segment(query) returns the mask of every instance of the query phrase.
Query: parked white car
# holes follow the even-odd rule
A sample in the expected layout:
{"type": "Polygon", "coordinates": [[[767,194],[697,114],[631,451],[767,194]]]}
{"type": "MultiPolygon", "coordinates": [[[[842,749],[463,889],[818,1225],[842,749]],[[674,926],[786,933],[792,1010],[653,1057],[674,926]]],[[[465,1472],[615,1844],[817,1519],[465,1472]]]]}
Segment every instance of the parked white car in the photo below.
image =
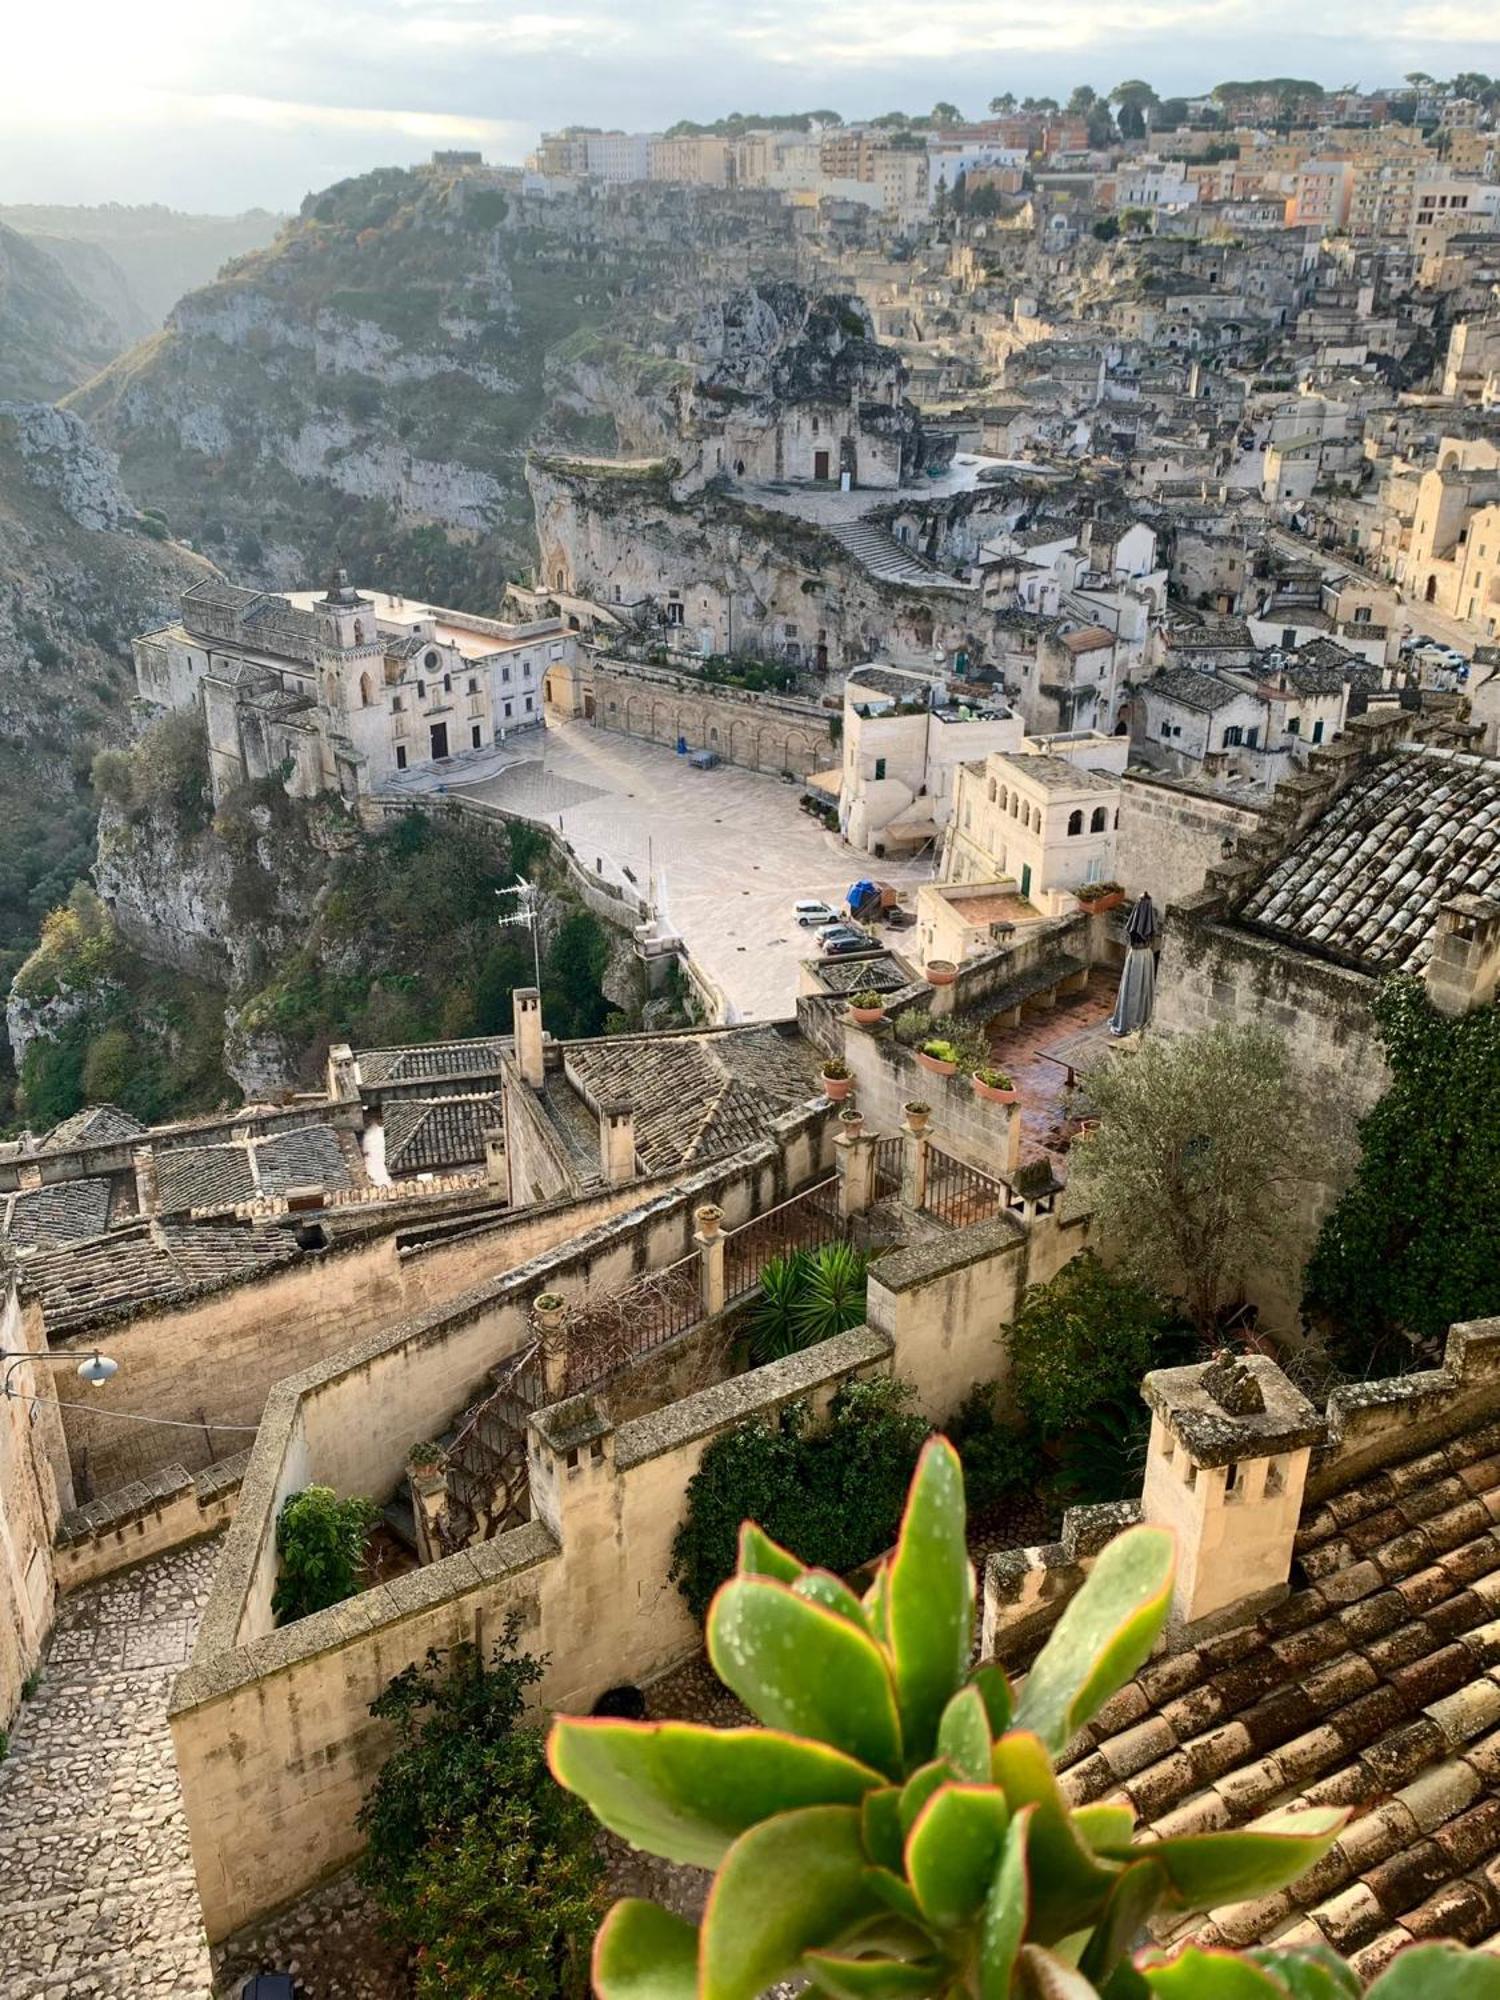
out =
{"type": "Polygon", "coordinates": [[[840,912],[823,901],[803,898],[794,904],[794,914],[799,925],[808,928],[821,928],[829,924],[843,921],[840,912]]]}

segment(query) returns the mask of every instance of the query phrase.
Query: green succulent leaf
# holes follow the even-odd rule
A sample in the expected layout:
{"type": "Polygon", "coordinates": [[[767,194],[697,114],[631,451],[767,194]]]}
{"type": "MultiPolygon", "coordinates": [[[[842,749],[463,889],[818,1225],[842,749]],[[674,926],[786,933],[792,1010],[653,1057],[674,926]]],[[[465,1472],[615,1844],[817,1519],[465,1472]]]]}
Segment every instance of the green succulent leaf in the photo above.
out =
{"type": "Polygon", "coordinates": [[[924,1935],[926,1929],[921,1910],[909,1885],[901,1875],[885,1867],[873,1866],[865,1870],[865,1880],[869,1891],[887,1908],[924,1935]]]}
{"type": "Polygon", "coordinates": [[[1000,1859],[987,1893],[980,1930],[980,2000],[1009,2000],[1017,1957],[1026,1934],[1030,1903],[1027,1844],[1034,1807],[1027,1806],[1011,1818],[1005,1833],[1000,1859]]]}
{"type": "Polygon", "coordinates": [[[903,1865],[905,1830],[902,1824],[900,1810],[901,1791],[894,1786],[866,1792],[861,1804],[861,1831],[865,1850],[872,1863],[899,1873],[903,1865]]]}
{"type": "Polygon", "coordinates": [[[796,1556],[772,1539],[754,1522],[746,1521],[740,1526],[737,1573],[743,1576],[756,1575],[791,1584],[795,1583],[804,1573],[805,1566],[796,1556]]]}
{"type": "Polygon", "coordinates": [[[1019,2000],[1098,2000],[1094,1987],[1077,1969],[1052,1953],[1036,1945],[1027,1943],[1018,1954],[1015,1990],[1019,2000]]]}
{"type": "Polygon", "coordinates": [[[834,1612],[798,1596],[783,1583],[755,1577],[730,1579],[716,1594],[707,1617],[707,1653],[716,1674],[766,1726],[830,1744],[887,1775],[898,1775],[902,1766],[901,1733],[894,1690],[885,1657],[873,1640],[834,1612]]]}
{"type": "Polygon", "coordinates": [[[859,1597],[831,1572],[809,1568],[789,1586],[795,1595],[824,1606],[865,1632],[870,1632],[869,1617],[859,1597]]]}
{"type": "Polygon", "coordinates": [[[1114,1858],[1123,1858],[1131,1847],[1137,1817],[1130,1806],[1097,1802],[1072,1808],[1071,1816],[1075,1829],[1096,1853],[1114,1858]]]}
{"type": "Polygon", "coordinates": [[[804,1958],[801,1968],[818,1990],[832,1996],[832,2000],[921,2000],[938,1990],[942,1973],[942,1963],[936,1959],[902,1960],[880,1957],[849,1958],[821,1952],[809,1952],[804,1958]]]}
{"type": "Polygon", "coordinates": [[[596,1938],[593,1957],[593,1986],[600,2000],[695,2000],[697,1989],[698,1931],[689,1924],[650,1901],[628,1899],[617,1902],[605,1918],[596,1938]]]}
{"type": "Polygon", "coordinates": [[[944,1710],[938,1728],[937,1746],[940,1757],[946,1760],[960,1777],[980,1785],[989,1781],[992,1734],[987,1710],[979,1690],[971,1685],[953,1696],[944,1710]]]}
{"type": "Polygon", "coordinates": [[[1288,2000],[1287,1990],[1269,1973],[1231,1953],[1188,1947],[1168,1962],[1141,1969],[1148,1991],[1162,2000],[1288,2000]]]}
{"type": "Polygon", "coordinates": [[[899,1808],[903,1842],[925,1804],[940,1786],[953,1780],[957,1775],[946,1760],[938,1759],[921,1767],[910,1777],[900,1793],[899,1808]]]}
{"type": "Polygon", "coordinates": [[[963,1476],[958,1454],[945,1438],[933,1438],[923,1447],[907,1500],[900,1535],[890,1563],[887,1591],[887,1627],[907,1756],[914,1760],[931,1754],[943,1709],[964,1678],[973,1643],[975,1584],[966,1544],[963,1476]]]}
{"type": "Polygon", "coordinates": [[[1500,2000],[1500,1958],[1448,1944],[1422,1944],[1402,1950],[1369,1989],[1365,2000],[1500,2000]]]}
{"type": "Polygon", "coordinates": [[[1312,1808],[1299,1810],[1284,1809],[1265,1816],[1242,1829],[1162,1840],[1152,1844],[1151,1854],[1167,1874],[1174,1902],[1189,1908],[1208,1909],[1223,1904],[1267,1895],[1295,1880],[1328,1851],[1349,1816],[1340,1808],[1312,1808]]]}
{"type": "Polygon", "coordinates": [[[1102,1550],[1089,1575],[1061,1615],[1023,1687],[1015,1712],[1015,1727],[1035,1733],[1055,1756],[1110,1696],[1126,1683],[1148,1656],[1168,1612],[1174,1566],[1174,1541],[1167,1530],[1137,1526],[1116,1537],[1102,1550]]]}
{"type": "Polygon", "coordinates": [[[1027,1845],[1032,1911],[1028,1936],[1047,1946],[1095,1924],[1121,1872],[1121,1863],[1096,1856],[1077,1830],[1056,1781],[1051,1762],[1038,1737],[1026,1732],[1012,1731],[995,1743],[991,1759],[994,1778],[1004,1791],[1013,1815],[1029,1805],[1034,1809],[1027,1845]]]}
{"type": "Polygon", "coordinates": [[[749,1830],[728,1850],[710,1889],[701,1925],[698,2000],[752,2000],[795,1969],[806,1951],[839,1944],[854,1927],[882,1907],[871,1889],[860,1835],[858,1811],[850,1807],[822,1806],[779,1815],[749,1830]]]}
{"type": "Polygon", "coordinates": [[[1004,1793],[990,1785],[948,1784],[939,1788],[924,1805],[905,1842],[905,1872],[926,1920],[939,1929],[950,1929],[970,1920],[979,1909],[1000,1860],[1009,1814],[1004,1793]]]}
{"type": "Polygon", "coordinates": [[[1246,1955],[1251,1962],[1274,1975],[1285,1989],[1289,2000],[1358,2000],[1361,1989],[1357,1975],[1326,1946],[1308,1947],[1270,1947],[1251,1950],[1246,1955]]]}
{"type": "Polygon", "coordinates": [[[548,1748],[550,1766],[559,1783],[583,1797],[604,1825],[637,1847],[674,1861],[715,1867],[735,1839],[750,1827],[779,1813],[817,1804],[858,1805],[866,1793],[881,1783],[879,1774],[823,1743],[751,1728],[720,1730],[689,1724],[563,1718],[554,1724],[548,1748]]]}
{"type": "Polygon", "coordinates": [[[1161,1901],[1167,1887],[1165,1874],[1154,1859],[1144,1858],[1124,1868],[1113,1887],[1079,1961],[1079,1970],[1101,1987],[1134,1944],[1150,1915],[1161,1901]]]}
{"type": "Polygon", "coordinates": [[[871,1633],[883,1645],[889,1645],[889,1562],[883,1559],[876,1569],[871,1583],[864,1594],[862,1601],[871,1633]]]}
{"type": "Polygon", "coordinates": [[[984,1663],[972,1671],[969,1677],[969,1685],[977,1689],[984,1701],[992,1737],[1004,1734],[1011,1727],[1014,1709],[1014,1694],[1008,1677],[1001,1667],[993,1663],[984,1663]]]}

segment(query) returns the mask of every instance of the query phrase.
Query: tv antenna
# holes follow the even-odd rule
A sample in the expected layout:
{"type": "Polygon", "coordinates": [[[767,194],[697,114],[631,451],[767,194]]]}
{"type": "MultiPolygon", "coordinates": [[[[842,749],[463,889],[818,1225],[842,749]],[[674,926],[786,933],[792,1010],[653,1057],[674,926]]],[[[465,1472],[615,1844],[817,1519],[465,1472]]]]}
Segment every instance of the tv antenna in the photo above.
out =
{"type": "Polygon", "coordinates": [[[538,935],[538,921],[541,891],[537,885],[521,875],[514,886],[494,891],[497,897],[515,897],[517,901],[514,911],[497,919],[499,927],[524,927],[530,931],[533,950],[535,981],[538,992],[541,987],[538,935]]]}

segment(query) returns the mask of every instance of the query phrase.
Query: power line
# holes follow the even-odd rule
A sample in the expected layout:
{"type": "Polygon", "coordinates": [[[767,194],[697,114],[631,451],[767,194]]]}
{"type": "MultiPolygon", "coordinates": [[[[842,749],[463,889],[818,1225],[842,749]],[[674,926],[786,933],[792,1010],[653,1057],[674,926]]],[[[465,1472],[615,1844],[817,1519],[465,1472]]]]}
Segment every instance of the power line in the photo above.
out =
{"type": "Polygon", "coordinates": [[[165,1419],[102,1408],[94,1403],[42,1397],[10,1391],[7,1398],[33,1404],[54,1403],[58,1408],[83,1410],[92,1415],[123,1421],[132,1421],[164,1427],[184,1428],[199,1432],[206,1430],[241,1433],[254,1435],[258,1433],[259,1425],[218,1424],[196,1421],[165,1419]]]}

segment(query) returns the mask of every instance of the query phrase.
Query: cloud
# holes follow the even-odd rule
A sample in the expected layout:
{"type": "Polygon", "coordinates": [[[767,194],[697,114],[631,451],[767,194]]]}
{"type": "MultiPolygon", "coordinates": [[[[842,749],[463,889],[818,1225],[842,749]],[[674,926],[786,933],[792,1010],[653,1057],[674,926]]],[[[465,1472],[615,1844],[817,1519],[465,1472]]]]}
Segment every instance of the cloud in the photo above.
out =
{"type": "Polygon", "coordinates": [[[1246,0],[1139,0],[1126,15],[1110,0],[1055,0],[1045,11],[1009,13],[984,0],[951,0],[944,7],[917,11],[897,0],[826,0],[812,8],[773,3],[742,14],[726,31],[730,39],[751,45],[765,58],[790,69],[814,59],[851,70],[916,61],[926,64],[1025,53],[1075,52],[1157,31],[1200,34],[1208,27],[1244,20],[1249,10],[1246,0]]]}

